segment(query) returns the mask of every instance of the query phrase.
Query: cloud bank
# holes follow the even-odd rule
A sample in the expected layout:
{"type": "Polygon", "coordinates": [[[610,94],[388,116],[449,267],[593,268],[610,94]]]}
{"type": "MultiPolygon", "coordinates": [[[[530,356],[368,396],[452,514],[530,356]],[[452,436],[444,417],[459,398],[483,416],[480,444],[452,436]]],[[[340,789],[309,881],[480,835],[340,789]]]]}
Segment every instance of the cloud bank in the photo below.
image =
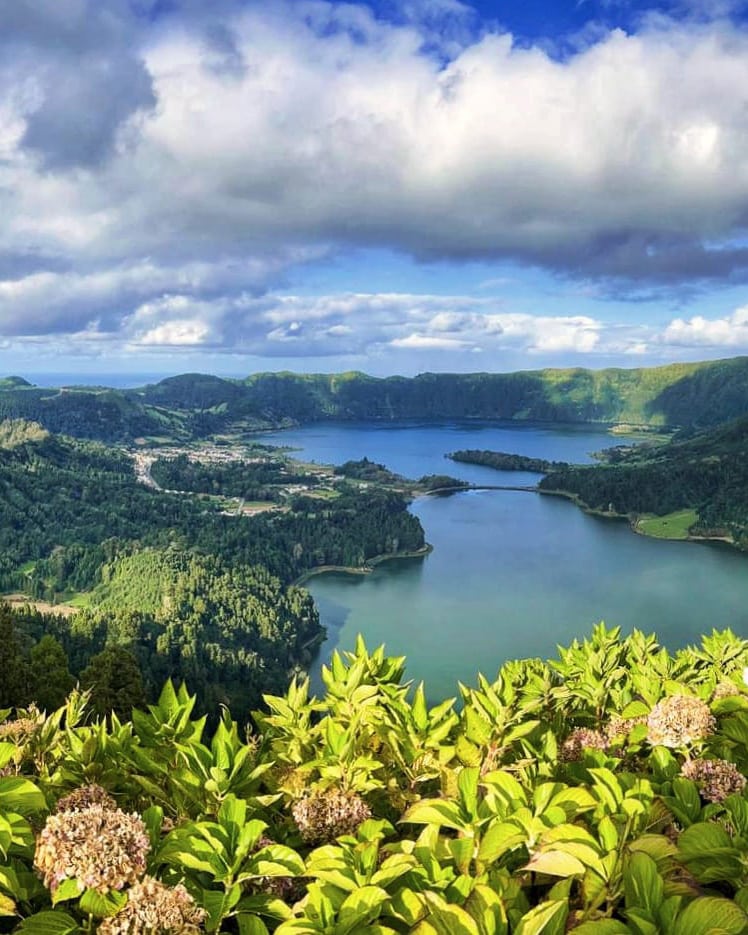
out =
{"type": "MultiPolygon", "coordinates": [[[[0,10],[0,336],[13,340],[54,335],[84,336],[88,347],[197,347],[287,356],[362,354],[374,347],[479,350],[503,345],[541,352],[641,348],[641,334],[618,334],[586,315],[520,314],[474,298],[382,295],[324,296],[313,301],[282,293],[284,279],[306,264],[353,249],[382,248],[445,263],[482,258],[531,265],[621,291],[745,280],[748,267],[748,32],[722,18],[698,24],[653,18],[637,33],[601,32],[561,57],[495,30],[476,34],[469,9],[455,0],[402,5],[399,21],[377,19],[367,6],[316,1],[245,5],[180,3],[158,17],[153,4],[123,0],[15,0],[0,10]]],[[[734,316],[718,321],[678,318],[648,343],[745,345],[743,322],[734,316]]]]}

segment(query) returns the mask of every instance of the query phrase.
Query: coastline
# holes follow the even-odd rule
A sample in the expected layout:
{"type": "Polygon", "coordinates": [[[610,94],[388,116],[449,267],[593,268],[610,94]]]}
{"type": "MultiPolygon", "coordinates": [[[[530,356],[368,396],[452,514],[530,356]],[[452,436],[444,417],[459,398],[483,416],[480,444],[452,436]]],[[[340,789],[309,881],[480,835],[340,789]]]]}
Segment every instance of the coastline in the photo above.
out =
{"type": "Polygon", "coordinates": [[[688,534],[684,537],[673,537],[655,536],[648,533],[638,525],[639,517],[632,518],[631,515],[591,508],[573,492],[558,490],[550,490],[538,488],[537,492],[543,495],[560,497],[568,500],[588,515],[600,518],[627,522],[631,531],[640,536],[651,539],[673,542],[694,542],[721,543],[737,550],[742,551],[733,538],[728,536],[712,536],[688,534]]]}
{"type": "Polygon", "coordinates": [[[391,560],[421,558],[433,552],[433,546],[427,542],[422,548],[405,552],[388,553],[375,556],[364,565],[360,566],[327,565],[317,566],[304,572],[289,585],[295,587],[301,587],[311,578],[320,575],[333,572],[361,576],[369,574],[379,565],[391,560]]]}

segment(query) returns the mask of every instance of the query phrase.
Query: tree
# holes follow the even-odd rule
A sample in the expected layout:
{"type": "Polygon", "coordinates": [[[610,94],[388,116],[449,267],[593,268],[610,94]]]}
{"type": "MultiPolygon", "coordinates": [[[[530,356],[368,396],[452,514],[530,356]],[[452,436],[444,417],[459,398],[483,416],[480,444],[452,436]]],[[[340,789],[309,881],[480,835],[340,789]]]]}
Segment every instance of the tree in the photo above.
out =
{"type": "Polygon", "coordinates": [[[108,715],[111,711],[124,718],[129,718],[133,707],[143,707],[145,703],[145,696],[140,668],[137,659],[131,651],[122,646],[111,646],[94,656],[81,675],[81,687],[91,691],[91,702],[94,709],[99,715],[108,715]]]}
{"type": "Polygon", "coordinates": [[[7,605],[3,604],[0,608],[0,707],[14,707],[24,705],[28,702],[28,667],[14,623],[12,611],[7,605]]]}
{"type": "Polygon", "coordinates": [[[70,672],[68,658],[61,643],[48,633],[31,649],[29,671],[29,694],[41,710],[51,711],[61,706],[76,682],[70,672]]]}

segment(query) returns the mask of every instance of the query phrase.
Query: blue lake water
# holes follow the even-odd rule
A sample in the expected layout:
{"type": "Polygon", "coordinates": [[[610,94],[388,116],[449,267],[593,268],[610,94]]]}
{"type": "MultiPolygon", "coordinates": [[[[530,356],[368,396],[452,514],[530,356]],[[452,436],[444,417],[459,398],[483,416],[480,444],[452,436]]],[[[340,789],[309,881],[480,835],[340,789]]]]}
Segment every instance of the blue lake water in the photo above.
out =
{"type": "MultiPolygon", "coordinates": [[[[625,523],[589,517],[566,500],[529,493],[498,491],[469,491],[448,496],[419,498],[410,508],[419,517],[434,551],[423,559],[390,561],[363,577],[332,573],[315,577],[308,582],[328,634],[312,677],[335,649],[352,649],[357,632],[363,633],[370,647],[385,642],[389,653],[408,656],[408,677],[424,681],[432,700],[455,693],[457,680],[473,684],[477,670],[491,677],[506,658],[555,655],[555,646],[587,634],[596,621],[654,632],[672,649],[697,640],[702,633],[729,626],[742,635],[748,635],[748,557],[721,545],[659,541],[635,535],[625,523]]],[[[262,436],[264,441],[296,447],[295,456],[332,464],[365,456],[411,478],[430,473],[448,473],[476,483],[534,483],[537,475],[503,472],[444,460],[444,453],[460,448],[487,448],[559,460],[586,462],[591,452],[624,441],[601,430],[471,423],[463,426],[324,424],[262,436]]]]}

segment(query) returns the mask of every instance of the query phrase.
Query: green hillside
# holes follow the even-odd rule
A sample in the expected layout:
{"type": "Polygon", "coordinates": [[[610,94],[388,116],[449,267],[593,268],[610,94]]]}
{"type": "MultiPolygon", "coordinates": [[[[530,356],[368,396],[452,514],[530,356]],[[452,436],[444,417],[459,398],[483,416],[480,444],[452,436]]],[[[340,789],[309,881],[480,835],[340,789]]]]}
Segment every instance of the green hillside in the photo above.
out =
{"type": "MultiPolygon", "coordinates": [[[[565,492],[573,495],[587,507],[600,511],[637,516],[641,514],[668,515],[683,511],[692,511],[692,520],[687,530],[693,535],[728,537],[745,549],[748,545],[748,417],[742,417],[715,428],[689,436],[681,434],[664,446],[623,448],[619,451],[612,450],[607,463],[593,466],[570,466],[554,470],[539,483],[542,490],[565,492]]],[[[688,514],[681,512],[680,527],[688,514]]],[[[641,531],[650,531],[645,522],[641,531]]]]}
{"type": "Polygon", "coordinates": [[[198,374],[185,374],[134,390],[66,388],[59,391],[33,387],[12,377],[0,383],[0,418],[21,418],[37,422],[50,431],[106,441],[132,441],[138,438],[192,439],[330,419],[391,421],[413,419],[437,421],[471,419],[624,424],[655,427],[711,426],[748,412],[748,357],[728,360],[625,370],[552,369],[511,373],[483,373],[467,374],[425,373],[412,378],[398,377],[376,378],[357,372],[330,374],[258,373],[239,381],[198,374]]]}

